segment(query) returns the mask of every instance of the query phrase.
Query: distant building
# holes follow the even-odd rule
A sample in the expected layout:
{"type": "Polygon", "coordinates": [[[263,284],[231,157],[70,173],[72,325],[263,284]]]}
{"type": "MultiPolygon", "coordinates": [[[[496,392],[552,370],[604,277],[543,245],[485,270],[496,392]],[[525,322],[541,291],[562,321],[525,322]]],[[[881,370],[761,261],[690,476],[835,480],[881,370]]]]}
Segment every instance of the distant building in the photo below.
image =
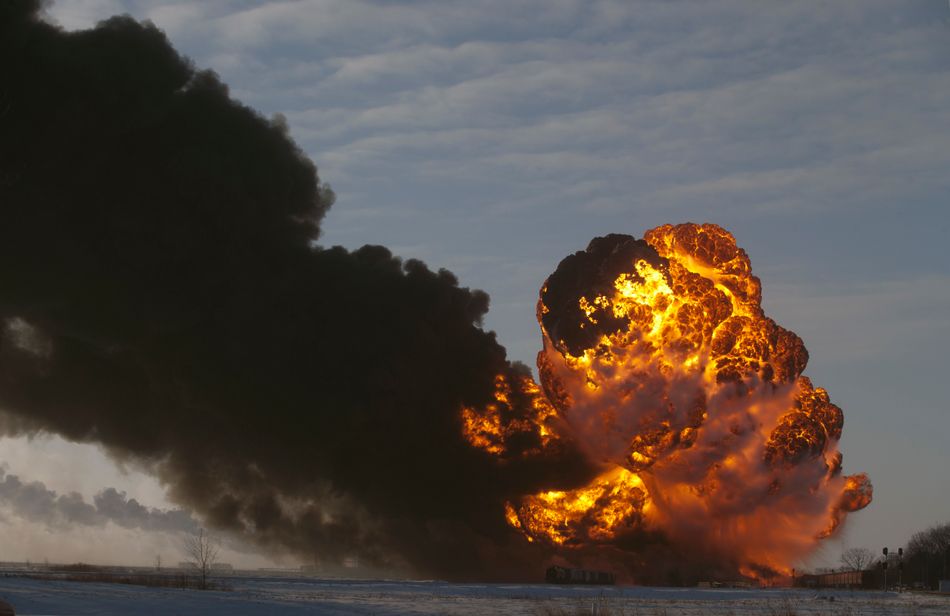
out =
{"type": "Polygon", "coordinates": [[[563,567],[555,565],[547,568],[545,578],[547,583],[564,584],[577,584],[610,585],[615,584],[615,578],[613,573],[600,571],[595,571],[563,567]]]}
{"type": "Polygon", "coordinates": [[[944,593],[950,593],[950,580],[940,580],[938,584],[938,588],[939,592],[944,593]]]}

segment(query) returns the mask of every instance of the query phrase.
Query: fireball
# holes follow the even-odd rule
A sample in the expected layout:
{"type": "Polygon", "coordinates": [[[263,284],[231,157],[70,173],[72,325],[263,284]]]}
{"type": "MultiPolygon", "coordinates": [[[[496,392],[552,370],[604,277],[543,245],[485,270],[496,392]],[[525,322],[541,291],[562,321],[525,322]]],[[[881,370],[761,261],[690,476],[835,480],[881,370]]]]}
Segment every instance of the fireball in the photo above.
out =
{"type": "Polygon", "coordinates": [[[470,445],[492,456],[530,455],[565,440],[573,442],[600,471],[585,487],[523,495],[506,504],[505,520],[528,540],[564,550],[600,545],[624,546],[624,539],[648,531],[681,548],[734,564],[740,572],[783,572],[838,529],[847,514],[867,506],[873,493],[866,474],[843,476],[839,446],[844,416],[825,391],[802,375],[809,356],[801,339],[765,315],[761,307],[761,285],[746,254],[727,231],[713,224],[685,224],[650,229],[642,239],[616,234],[594,239],[585,250],[566,257],[542,286],[537,308],[543,345],[537,359],[540,387],[528,376],[497,376],[494,404],[461,410],[463,436],[470,445]],[[512,446],[531,434],[534,451],[512,446]]]}

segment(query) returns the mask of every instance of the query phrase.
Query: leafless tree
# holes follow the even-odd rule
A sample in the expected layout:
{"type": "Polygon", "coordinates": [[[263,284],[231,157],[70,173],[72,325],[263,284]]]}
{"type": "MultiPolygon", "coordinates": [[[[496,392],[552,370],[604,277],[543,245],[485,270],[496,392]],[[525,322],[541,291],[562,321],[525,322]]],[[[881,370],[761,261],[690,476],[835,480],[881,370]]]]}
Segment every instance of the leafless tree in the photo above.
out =
{"type": "Polygon", "coordinates": [[[924,585],[930,588],[934,588],[938,580],[950,578],[950,532],[950,523],[943,523],[914,534],[908,544],[906,557],[910,570],[915,572],[924,585]]]}
{"type": "Polygon", "coordinates": [[[868,548],[849,548],[842,553],[840,561],[844,566],[855,571],[864,571],[871,565],[874,560],[874,555],[868,548]]]}
{"type": "Polygon", "coordinates": [[[197,532],[185,537],[184,544],[185,552],[189,558],[189,562],[199,573],[201,580],[200,584],[202,589],[207,589],[207,579],[210,572],[217,559],[218,551],[218,545],[214,538],[202,528],[197,532]]]}
{"type": "Polygon", "coordinates": [[[924,531],[915,533],[908,544],[908,552],[911,554],[942,554],[950,551],[950,523],[946,523],[929,528],[924,531]]]}

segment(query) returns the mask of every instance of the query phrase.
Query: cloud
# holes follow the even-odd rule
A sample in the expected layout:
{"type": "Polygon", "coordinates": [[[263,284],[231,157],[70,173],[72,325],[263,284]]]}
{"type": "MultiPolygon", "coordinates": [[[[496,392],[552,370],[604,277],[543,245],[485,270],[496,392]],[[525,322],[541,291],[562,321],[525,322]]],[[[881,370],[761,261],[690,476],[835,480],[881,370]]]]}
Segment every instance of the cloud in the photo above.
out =
{"type": "Polygon", "coordinates": [[[802,335],[815,357],[828,364],[853,363],[884,358],[901,362],[905,353],[912,351],[930,359],[939,346],[939,333],[950,329],[950,277],[943,275],[928,275],[907,280],[878,280],[848,284],[805,282],[767,285],[764,296],[771,309],[802,335]]]}
{"type": "Polygon", "coordinates": [[[109,522],[124,528],[151,531],[178,532],[195,532],[199,525],[189,512],[181,509],[165,510],[145,507],[133,498],[129,498],[125,493],[110,487],[102,490],[94,496],[92,503],[88,503],[81,494],[74,492],[59,494],[38,481],[24,481],[0,468],[0,503],[21,518],[53,527],[84,526],[102,526],[109,522]]]}
{"type": "MultiPolygon", "coordinates": [[[[753,8],[744,2],[524,2],[472,5],[459,2],[374,3],[325,0],[257,4],[176,2],[149,8],[130,2],[124,7],[154,20],[203,62],[215,61],[241,97],[267,110],[286,112],[295,135],[341,189],[349,209],[374,208],[377,193],[359,184],[398,176],[400,185],[384,188],[398,196],[423,184],[461,187],[479,178],[482,186],[528,207],[495,208],[494,215],[517,220],[549,208],[586,208],[617,214],[654,209],[674,210],[693,217],[702,207],[768,215],[889,206],[909,186],[922,196],[947,187],[940,172],[948,163],[944,137],[950,125],[944,30],[937,11],[912,3],[900,9],[885,1],[845,2],[818,6],[807,2],[753,8]],[[577,184],[581,175],[599,180],[580,203],[564,187],[577,184]]],[[[339,241],[350,242],[372,222],[333,234],[339,241]]],[[[391,227],[390,235],[411,233],[405,223],[391,227]]]]}

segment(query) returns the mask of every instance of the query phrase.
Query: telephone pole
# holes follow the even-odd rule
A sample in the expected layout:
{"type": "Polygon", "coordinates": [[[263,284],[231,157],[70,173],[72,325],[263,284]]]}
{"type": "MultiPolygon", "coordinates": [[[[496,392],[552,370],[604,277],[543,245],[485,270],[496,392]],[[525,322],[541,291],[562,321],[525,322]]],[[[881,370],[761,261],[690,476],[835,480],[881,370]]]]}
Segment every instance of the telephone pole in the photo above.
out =
{"type": "Polygon", "coordinates": [[[903,551],[902,547],[898,549],[898,562],[899,578],[898,591],[903,592],[902,576],[903,570],[903,563],[902,559],[903,551]]]}
{"type": "Polygon", "coordinates": [[[883,591],[887,591],[887,579],[888,557],[888,548],[884,546],[883,551],[883,556],[884,556],[882,564],[883,572],[883,591]]]}

